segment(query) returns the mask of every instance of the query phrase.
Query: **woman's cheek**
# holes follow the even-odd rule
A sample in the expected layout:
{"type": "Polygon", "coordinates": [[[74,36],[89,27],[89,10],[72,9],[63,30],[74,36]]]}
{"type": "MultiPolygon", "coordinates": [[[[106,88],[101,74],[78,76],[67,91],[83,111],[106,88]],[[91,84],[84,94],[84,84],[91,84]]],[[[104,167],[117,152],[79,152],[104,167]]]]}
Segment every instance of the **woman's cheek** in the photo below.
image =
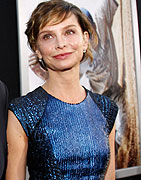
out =
{"type": "Polygon", "coordinates": [[[48,45],[46,45],[42,47],[41,51],[42,55],[48,55],[52,53],[53,47],[50,45],[46,46],[48,45]]]}
{"type": "Polygon", "coordinates": [[[68,44],[70,44],[72,48],[76,49],[80,46],[80,42],[77,40],[72,40],[68,42],[70,43],[68,44]]]}
{"type": "Polygon", "coordinates": [[[79,35],[79,38],[77,35],[73,35],[75,36],[71,36],[68,40],[68,42],[73,48],[77,49],[75,48],[81,47],[81,46],[83,42],[81,41],[83,41],[82,37],[81,39],[79,35]]]}

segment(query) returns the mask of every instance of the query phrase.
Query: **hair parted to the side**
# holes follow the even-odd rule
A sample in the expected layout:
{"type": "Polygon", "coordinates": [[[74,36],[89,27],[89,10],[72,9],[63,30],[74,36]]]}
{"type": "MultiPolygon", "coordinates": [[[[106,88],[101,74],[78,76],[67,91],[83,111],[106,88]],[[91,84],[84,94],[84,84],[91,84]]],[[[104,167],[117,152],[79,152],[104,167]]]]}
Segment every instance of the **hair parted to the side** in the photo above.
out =
{"type": "MultiPolygon", "coordinates": [[[[95,47],[97,47],[98,43],[98,37],[96,31],[92,26],[85,14],[76,6],[64,0],[48,0],[50,1],[46,1],[39,4],[32,13],[32,14],[28,22],[27,23],[27,28],[25,32],[26,36],[27,35],[29,46],[30,44],[31,49],[35,52],[36,48],[36,44],[39,33],[39,32],[44,26],[49,25],[55,25],[59,23],[60,23],[67,18],[72,14],[74,14],[75,15],[82,30],[82,32],[83,32],[87,31],[93,40],[94,42],[95,47]]],[[[84,59],[91,58],[89,59],[93,60],[93,56],[92,54],[91,47],[90,42],[87,49],[84,59]]]]}

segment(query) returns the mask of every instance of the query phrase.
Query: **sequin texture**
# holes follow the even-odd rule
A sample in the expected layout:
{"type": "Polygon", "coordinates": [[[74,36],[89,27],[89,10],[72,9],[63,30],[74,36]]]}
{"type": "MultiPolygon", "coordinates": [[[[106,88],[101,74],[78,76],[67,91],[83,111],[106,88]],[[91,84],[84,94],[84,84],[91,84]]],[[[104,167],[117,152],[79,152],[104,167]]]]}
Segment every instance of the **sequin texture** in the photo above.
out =
{"type": "Polygon", "coordinates": [[[87,90],[87,95],[84,101],[78,104],[71,104],[63,102],[47,93],[42,87],[40,87],[25,96],[15,99],[10,103],[9,108],[16,116],[20,122],[28,138],[28,148],[27,163],[30,176],[30,180],[94,180],[98,180],[103,179],[108,165],[110,154],[108,138],[114,124],[117,112],[117,108],[116,104],[105,97],[97,94],[94,94],[87,90]]]}

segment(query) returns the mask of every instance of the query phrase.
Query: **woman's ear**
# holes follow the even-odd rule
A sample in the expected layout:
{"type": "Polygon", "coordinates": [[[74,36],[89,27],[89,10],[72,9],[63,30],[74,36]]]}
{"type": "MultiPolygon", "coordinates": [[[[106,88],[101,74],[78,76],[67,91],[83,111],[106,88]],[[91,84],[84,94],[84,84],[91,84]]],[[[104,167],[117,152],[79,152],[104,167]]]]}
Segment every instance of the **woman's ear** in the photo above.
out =
{"type": "Polygon", "coordinates": [[[89,41],[89,34],[86,30],[84,33],[84,49],[87,49],[89,41]]]}
{"type": "Polygon", "coordinates": [[[42,56],[39,50],[37,49],[36,48],[35,52],[38,58],[41,59],[42,59],[42,56]]]}

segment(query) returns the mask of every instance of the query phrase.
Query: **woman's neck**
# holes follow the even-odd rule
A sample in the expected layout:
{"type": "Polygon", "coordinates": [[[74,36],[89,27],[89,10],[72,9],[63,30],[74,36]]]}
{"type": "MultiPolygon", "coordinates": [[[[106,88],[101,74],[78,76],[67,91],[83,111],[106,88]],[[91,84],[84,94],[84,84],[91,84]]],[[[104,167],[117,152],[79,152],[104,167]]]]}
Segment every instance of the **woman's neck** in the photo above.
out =
{"type": "Polygon", "coordinates": [[[79,69],[72,70],[74,69],[63,72],[57,72],[49,71],[49,77],[46,82],[43,86],[44,89],[50,94],[63,101],[71,103],[78,103],[85,99],[86,93],[84,89],[80,84],[79,75],[79,69]]]}

